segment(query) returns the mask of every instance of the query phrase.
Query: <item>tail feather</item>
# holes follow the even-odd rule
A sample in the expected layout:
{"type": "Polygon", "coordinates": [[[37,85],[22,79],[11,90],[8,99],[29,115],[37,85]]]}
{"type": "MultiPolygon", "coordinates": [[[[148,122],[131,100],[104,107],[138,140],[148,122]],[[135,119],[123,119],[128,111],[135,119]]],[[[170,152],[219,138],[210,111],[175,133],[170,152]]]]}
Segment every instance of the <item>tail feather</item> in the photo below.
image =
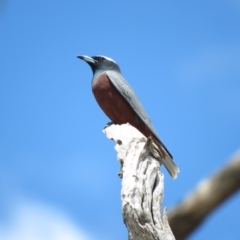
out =
{"type": "Polygon", "coordinates": [[[160,140],[160,139],[155,136],[152,136],[154,141],[158,147],[160,151],[160,156],[161,154],[162,159],[161,159],[164,166],[165,166],[169,173],[174,179],[177,178],[177,175],[180,171],[177,165],[174,163],[173,158],[171,154],[160,140]]]}
{"type": "Polygon", "coordinates": [[[167,170],[171,176],[175,179],[177,178],[177,174],[181,171],[180,170],[174,162],[172,156],[165,146],[164,145],[159,139],[158,142],[155,136],[155,143],[157,143],[157,145],[160,151],[162,157],[162,161],[167,170]]]}
{"type": "Polygon", "coordinates": [[[180,170],[174,162],[172,158],[167,154],[166,155],[162,160],[164,165],[171,176],[175,179],[177,178],[178,171],[179,173],[180,171],[180,170]]]}

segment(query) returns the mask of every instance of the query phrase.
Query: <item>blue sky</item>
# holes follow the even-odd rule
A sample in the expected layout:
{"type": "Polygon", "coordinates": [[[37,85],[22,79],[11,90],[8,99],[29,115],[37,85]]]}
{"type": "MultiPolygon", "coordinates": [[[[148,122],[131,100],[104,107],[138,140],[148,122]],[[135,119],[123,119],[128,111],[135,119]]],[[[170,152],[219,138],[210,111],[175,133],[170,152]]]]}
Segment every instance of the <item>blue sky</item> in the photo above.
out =
{"type": "MultiPolygon", "coordinates": [[[[224,165],[229,157],[239,149],[240,113],[240,0],[200,1],[111,1],[107,0],[77,1],[33,1],[25,0],[19,1],[1,0],[0,5],[0,70],[0,239],[13,240],[17,235],[19,240],[33,239],[40,240],[46,239],[59,240],[65,234],[72,240],[94,240],[127,239],[127,232],[122,220],[120,196],[121,180],[116,176],[119,169],[113,142],[106,139],[102,132],[102,127],[109,121],[97,105],[91,91],[91,69],[83,62],[75,57],[80,54],[91,55],[105,54],[118,62],[124,76],[134,89],[148,113],[159,135],[172,154],[181,171],[177,180],[172,180],[166,173],[164,205],[170,209],[181,201],[203,178],[208,177],[224,165]],[[28,227],[31,222],[32,232],[28,227]]],[[[238,227],[240,220],[240,214],[234,214],[239,207],[240,195],[236,194],[209,217],[207,221],[189,238],[194,240],[207,239],[239,239],[238,227]]]]}

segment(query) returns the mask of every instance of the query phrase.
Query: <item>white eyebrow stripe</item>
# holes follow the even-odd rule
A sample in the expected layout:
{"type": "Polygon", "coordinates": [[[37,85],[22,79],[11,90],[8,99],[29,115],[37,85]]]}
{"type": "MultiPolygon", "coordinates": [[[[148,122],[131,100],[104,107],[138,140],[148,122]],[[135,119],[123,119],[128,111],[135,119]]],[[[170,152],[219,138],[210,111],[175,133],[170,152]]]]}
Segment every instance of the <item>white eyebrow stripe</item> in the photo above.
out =
{"type": "Polygon", "coordinates": [[[102,57],[109,61],[111,61],[115,63],[117,63],[112,59],[110,58],[102,55],[98,55],[95,57],[102,57]]]}

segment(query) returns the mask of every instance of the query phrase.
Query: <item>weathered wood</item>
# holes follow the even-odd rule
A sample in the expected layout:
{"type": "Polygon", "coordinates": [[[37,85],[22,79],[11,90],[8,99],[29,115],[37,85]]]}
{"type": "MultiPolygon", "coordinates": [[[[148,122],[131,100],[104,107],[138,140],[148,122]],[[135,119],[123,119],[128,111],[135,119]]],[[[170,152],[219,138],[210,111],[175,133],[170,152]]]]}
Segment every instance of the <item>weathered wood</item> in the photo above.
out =
{"type": "Polygon", "coordinates": [[[161,159],[156,146],[151,139],[147,139],[136,129],[129,124],[125,124],[121,125],[113,125],[107,126],[104,130],[104,132],[108,138],[114,140],[116,144],[115,148],[117,152],[117,156],[121,166],[120,176],[122,177],[122,188],[121,193],[122,207],[122,211],[124,222],[128,230],[129,236],[129,240],[174,240],[174,237],[169,226],[166,209],[162,210],[162,206],[164,186],[164,176],[159,170],[161,163],[161,159]]]}

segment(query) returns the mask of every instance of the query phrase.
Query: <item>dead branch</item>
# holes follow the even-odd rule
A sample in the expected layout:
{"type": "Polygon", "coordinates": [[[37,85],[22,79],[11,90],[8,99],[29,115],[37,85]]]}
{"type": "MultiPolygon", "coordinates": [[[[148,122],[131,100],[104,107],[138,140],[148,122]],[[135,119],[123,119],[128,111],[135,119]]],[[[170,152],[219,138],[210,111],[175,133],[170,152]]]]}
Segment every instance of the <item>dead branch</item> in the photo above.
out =
{"type": "Polygon", "coordinates": [[[182,240],[187,238],[204,220],[208,215],[222,203],[225,201],[237,191],[239,190],[240,186],[240,153],[238,153],[233,156],[228,164],[221,170],[211,177],[202,181],[198,186],[195,191],[184,200],[181,204],[171,211],[168,215],[169,223],[174,234],[177,240],[182,240]]]}

